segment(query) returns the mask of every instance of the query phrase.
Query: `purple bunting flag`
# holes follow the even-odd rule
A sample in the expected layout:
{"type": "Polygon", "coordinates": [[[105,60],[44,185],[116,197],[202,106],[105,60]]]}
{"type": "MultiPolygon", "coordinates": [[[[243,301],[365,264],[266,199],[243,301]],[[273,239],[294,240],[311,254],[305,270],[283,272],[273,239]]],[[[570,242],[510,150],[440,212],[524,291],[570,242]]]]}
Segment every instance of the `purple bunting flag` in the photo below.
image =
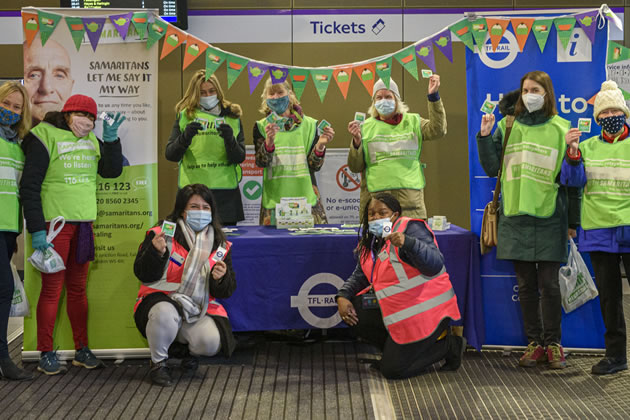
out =
{"type": "Polygon", "coordinates": [[[255,89],[264,76],[267,71],[268,66],[264,64],[252,61],[248,62],[248,75],[250,90],[251,95],[255,89]]]}
{"type": "Polygon", "coordinates": [[[104,17],[83,17],[82,19],[86,30],[87,35],[93,49],[95,51],[99,41],[104,25],[106,18],[104,17]]]}
{"type": "Polygon", "coordinates": [[[452,43],[450,29],[446,29],[440,33],[439,33],[431,39],[438,48],[447,58],[452,64],[453,60],[452,43]]]}
{"type": "Polygon", "coordinates": [[[110,15],[109,18],[113,25],[121,36],[123,40],[126,38],[133,14],[133,12],[123,14],[115,15],[110,15]]]}
{"type": "Polygon", "coordinates": [[[433,50],[432,39],[427,40],[421,43],[416,46],[416,52],[419,58],[434,72],[436,72],[434,54],[433,50]]]}
{"type": "Polygon", "coordinates": [[[576,14],[575,17],[580,26],[593,44],[595,41],[595,37],[597,26],[597,17],[598,13],[597,9],[592,11],[576,14]]]}
{"type": "Polygon", "coordinates": [[[289,71],[288,68],[284,67],[270,66],[269,71],[272,81],[273,84],[283,83],[286,79],[288,76],[289,71]]]}

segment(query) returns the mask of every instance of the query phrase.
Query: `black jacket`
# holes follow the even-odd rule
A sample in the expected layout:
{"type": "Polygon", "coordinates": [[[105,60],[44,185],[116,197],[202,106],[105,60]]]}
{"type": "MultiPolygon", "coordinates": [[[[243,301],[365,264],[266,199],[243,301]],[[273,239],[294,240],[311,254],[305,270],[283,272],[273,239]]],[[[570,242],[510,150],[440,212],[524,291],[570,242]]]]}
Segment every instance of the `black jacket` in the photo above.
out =
{"type": "MultiPolygon", "coordinates": [[[[25,157],[25,164],[20,183],[20,196],[24,211],[28,232],[33,233],[38,231],[47,230],[41,202],[41,187],[46,175],[50,160],[49,154],[47,149],[38,137],[29,132],[22,142],[22,147],[25,157]]],[[[113,142],[103,142],[99,139],[99,144],[101,156],[98,162],[98,174],[105,178],[117,178],[122,172],[123,162],[120,138],[113,142]]],[[[44,121],[58,128],[70,131],[63,114],[59,112],[48,112],[45,117],[44,121]]],[[[73,203],[70,205],[82,205],[79,203],[73,203]]]]}
{"type": "MultiPolygon", "coordinates": [[[[245,219],[240,191],[238,186],[234,189],[211,189],[216,201],[221,204],[218,208],[220,220],[223,225],[233,225],[237,222],[245,219]]],[[[165,155],[166,159],[173,162],[180,162],[191,143],[190,140],[185,139],[179,125],[179,115],[175,120],[166,148],[165,155]]],[[[242,123],[239,119],[240,130],[238,135],[229,139],[223,139],[226,151],[227,157],[230,163],[239,164],[245,160],[246,152],[244,135],[242,123]]],[[[239,118],[232,114],[228,109],[223,108],[219,116],[223,117],[239,118]]]]}

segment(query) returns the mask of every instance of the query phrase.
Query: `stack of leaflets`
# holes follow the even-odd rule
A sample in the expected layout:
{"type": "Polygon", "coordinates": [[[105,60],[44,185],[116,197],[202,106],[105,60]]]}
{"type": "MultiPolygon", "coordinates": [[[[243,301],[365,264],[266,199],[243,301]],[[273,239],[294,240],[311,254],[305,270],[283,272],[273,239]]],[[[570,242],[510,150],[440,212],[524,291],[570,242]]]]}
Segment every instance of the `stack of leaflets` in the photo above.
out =
{"type": "Polygon", "coordinates": [[[279,229],[310,227],[314,227],[314,220],[311,211],[311,206],[307,201],[305,197],[286,197],[281,199],[280,203],[276,204],[275,213],[275,217],[276,227],[279,229]]]}

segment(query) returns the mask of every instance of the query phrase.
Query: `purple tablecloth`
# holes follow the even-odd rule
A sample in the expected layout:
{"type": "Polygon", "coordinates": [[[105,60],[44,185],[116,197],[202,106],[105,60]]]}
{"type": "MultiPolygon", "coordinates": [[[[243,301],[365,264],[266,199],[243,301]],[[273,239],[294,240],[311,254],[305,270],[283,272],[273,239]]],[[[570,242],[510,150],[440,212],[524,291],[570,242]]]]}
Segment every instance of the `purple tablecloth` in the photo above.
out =
{"type": "MultiPolygon", "coordinates": [[[[288,231],[259,226],[238,227],[237,236],[227,237],[233,243],[232,257],[237,283],[237,289],[231,298],[221,301],[227,309],[234,331],[325,328],[343,327],[334,298],[337,289],[351,274],[356,264],[353,254],[357,241],[357,235],[314,235],[292,236],[288,231]]],[[[462,228],[452,225],[448,231],[435,232],[440,249],[444,255],[446,268],[457,295],[462,320],[454,325],[464,325],[464,334],[470,344],[480,350],[485,335],[479,271],[479,253],[472,233],[462,228]]]]}

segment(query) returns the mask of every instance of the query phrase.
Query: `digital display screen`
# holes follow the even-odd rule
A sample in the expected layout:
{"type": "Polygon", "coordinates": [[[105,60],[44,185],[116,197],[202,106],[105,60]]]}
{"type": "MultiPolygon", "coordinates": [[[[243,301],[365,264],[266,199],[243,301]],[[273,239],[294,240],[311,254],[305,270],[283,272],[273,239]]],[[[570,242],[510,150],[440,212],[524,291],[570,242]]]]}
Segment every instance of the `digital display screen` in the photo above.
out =
{"type": "Polygon", "coordinates": [[[79,8],[148,8],[159,9],[159,15],[165,20],[177,26],[182,29],[187,29],[187,0],[61,0],[60,7],[79,8]]]}

